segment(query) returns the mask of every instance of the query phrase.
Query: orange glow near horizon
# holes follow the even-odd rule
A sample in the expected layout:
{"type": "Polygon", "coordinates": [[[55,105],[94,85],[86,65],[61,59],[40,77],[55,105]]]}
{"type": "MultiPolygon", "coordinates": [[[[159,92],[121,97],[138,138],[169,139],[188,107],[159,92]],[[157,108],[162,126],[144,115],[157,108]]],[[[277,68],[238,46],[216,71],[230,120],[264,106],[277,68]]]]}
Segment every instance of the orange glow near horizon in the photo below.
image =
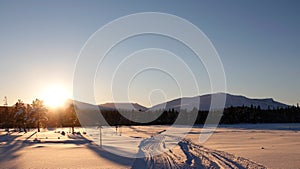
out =
{"type": "Polygon", "coordinates": [[[59,85],[52,85],[54,86],[50,86],[46,88],[45,88],[44,92],[42,96],[42,100],[43,99],[46,106],[51,106],[49,107],[56,108],[62,106],[69,97],[67,90],[63,87],[59,85]]]}

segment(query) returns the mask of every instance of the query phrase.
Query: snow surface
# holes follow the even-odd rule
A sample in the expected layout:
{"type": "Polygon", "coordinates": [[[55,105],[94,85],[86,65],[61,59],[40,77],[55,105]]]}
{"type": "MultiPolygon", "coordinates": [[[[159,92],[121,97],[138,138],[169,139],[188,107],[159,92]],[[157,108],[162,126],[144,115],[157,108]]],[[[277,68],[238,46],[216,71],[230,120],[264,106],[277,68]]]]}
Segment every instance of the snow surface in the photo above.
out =
{"type": "Polygon", "coordinates": [[[99,147],[100,128],[76,128],[76,131],[82,133],[87,132],[87,134],[71,134],[69,128],[59,128],[55,130],[45,130],[39,133],[32,131],[25,134],[24,133],[0,131],[0,168],[266,168],[298,168],[300,165],[300,124],[244,124],[240,125],[221,125],[205,144],[199,144],[199,136],[202,130],[202,126],[196,126],[189,131],[186,130],[184,126],[176,126],[171,131],[169,126],[125,126],[117,129],[113,128],[101,128],[102,134],[102,148],[99,147]],[[143,155],[144,158],[130,158],[128,157],[136,154],[143,155]],[[184,138],[178,137],[183,131],[187,131],[184,138]],[[60,134],[61,131],[67,132],[65,136],[60,134]]]}

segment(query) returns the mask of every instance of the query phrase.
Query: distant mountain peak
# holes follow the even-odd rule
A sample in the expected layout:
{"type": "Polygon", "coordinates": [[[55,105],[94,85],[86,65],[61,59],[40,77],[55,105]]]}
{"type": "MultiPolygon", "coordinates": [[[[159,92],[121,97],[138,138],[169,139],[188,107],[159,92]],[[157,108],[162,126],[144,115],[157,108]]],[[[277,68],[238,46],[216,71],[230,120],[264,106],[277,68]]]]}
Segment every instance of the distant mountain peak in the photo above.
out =
{"type": "Polygon", "coordinates": [[[290,106],[276,101],[275,101],[271,98],[267,98],[259,99],[257,98],[253,99],[240,95],[235,95],[227,93],[214,93],[212,94],[205,94],[200,96],[190,97],[184,97],[176,99],[163,103],[157,105],[150,108],[150,110],[156,110],[161,109],[170,110],[172,109],[176,110],[183,109],[191,110],[195,108],[195,104],[199,110],[208,110],[210,109],[211,101],[212,97],[216,98],[220,97],[221,99],[225,97],[226,98],[225,107],[226,108],[231,107],[246,106],[248,107],[253,106],[258,107],[258,106],[262,109],[268,109],[285,108],[290,106]]]}
{"type": "Polygon", "coordinates": [[[128,110],[146,111],[147,109],[147,108],[137,103],[133,103],[121,102],[112,103],[114,102],[107,102],[109,103],[100,104],[99,106],[103,108],[117,109],[128,110]]]}
{"type": "Polygon", "coordinates": [[[97,105],[93,105],[81,102],[75,101],[78,105],[80,109],[81,108],[93,109],[108,110],[118,109],[119,110],[133,110],[138,111],[157,110],[161,109],[162,110],[171,110],[173,109],[178,111],[181,109],[191,110],[195,108],[202,110],[210,110],[211,101],[212,97],[219,98],[217,97],[226,98],[225,107],[223,108],[243,106],[249,107],[253,106],[255,107],[259,107],[262,109],[269,109],[286,108],[291,106],[289,105],[275,101],[273,98],[249,98],[245,96],[241,95],[237,95],[226,93],[214,93],[212,94],[206,94],[198,96],[188,97],[184,97],[171,100],[148,108],[137,103],[115,102],[117,103],[110,102],[103,104],[97,105]]]}

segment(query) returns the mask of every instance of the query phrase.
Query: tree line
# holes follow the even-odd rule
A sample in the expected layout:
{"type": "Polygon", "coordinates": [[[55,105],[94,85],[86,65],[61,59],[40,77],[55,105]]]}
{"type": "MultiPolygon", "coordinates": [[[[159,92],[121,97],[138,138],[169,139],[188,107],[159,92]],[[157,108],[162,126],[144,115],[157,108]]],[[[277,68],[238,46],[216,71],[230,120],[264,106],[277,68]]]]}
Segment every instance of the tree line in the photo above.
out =
{"type": "MultiPolygon", "coordinates": [[[[103,116],[109,125],[115,126],[122,125],[151,125],[174,124],[174,122],[177,124],[203,124],[206,122],[208,115],[212,118],[220,117],[220,124],[227,124],[250,123],[300,123],[300,110],[299,105],[286,108],[269,109],[264,110],[259,107],[252,106],[248,107],[245,106],[225,108],[223,112],[214,111],[209,115],[209,111],[198,111],[196,108],[191,111],[183,110],[179,112],[173,109],[166,111],[161,110],[141,112],[142,111],[116,110],[100,110],[103,116]],[[153,118],[154,116],[155,119],[145,123],[138,123],[141,121],[153,118]]],[[[0,107],[0,128],[15,128],[26,132],[30,128],[37,128],[40,132],[40,128],[53,127],[72,127],[72,132],[74,132],[74,127],[81,127],[76,115],[75,105],[72,103],[60,109],[51,110],[47,109],[41,100],[36,99],[30,104],[25,104],[20,100],[11,107],[5,106],[0,107]]]]}
{"type": "Polygon", "coordinates": [[[41,128],[56,127],[72,127],[72,132],[74,132],[74,126],[80,126],[73,104],[71,104],[64,108],[56,109],[50,109],[45,106],[43,101],[38,99],[33,100],[31,104],[26,104],[20,99],[12,106],[0,106],[0,128],[3,128],[7,130],[10,128],[14,128],[25,132],[32,128],[37,128],[37,131],[40,132],[41,128]]]}
{"type": "MultiPolygon", "coordinates": [[[[191,110],[193,111],[182,110],[179,112],[173,109],[166,111],[161,111],[161,110],[150,112],[126,111],[121,113],[118,111],[101,111],[107,122],[111,125],[153,125],[172,124],[176,123],[177,124],[187,125],[192,124],[203,124],[206,122],[209,112],[207,111],[199,111],[196,109],[191,110]],[[157,112],[161,114],[153,121],[146,123],[139,123],[135,121],[139,121],[137,114],[141,114],[142,112],[146,116],[157,116],[157,112]],[[121,114],[127,113],[131,120],[129,120],[121,114]]],[[[300,110],[299,106],[294,106],[286,108],[267,109],[265,110],[259,107],[252,106],[248,107],[244,106],[234,107],[225,108],[223,112],[216,111],[212,111],[210,115],[211,118],[220,118],[220,124],[228,124],[251,123],[300,123],[300,110]]]]}

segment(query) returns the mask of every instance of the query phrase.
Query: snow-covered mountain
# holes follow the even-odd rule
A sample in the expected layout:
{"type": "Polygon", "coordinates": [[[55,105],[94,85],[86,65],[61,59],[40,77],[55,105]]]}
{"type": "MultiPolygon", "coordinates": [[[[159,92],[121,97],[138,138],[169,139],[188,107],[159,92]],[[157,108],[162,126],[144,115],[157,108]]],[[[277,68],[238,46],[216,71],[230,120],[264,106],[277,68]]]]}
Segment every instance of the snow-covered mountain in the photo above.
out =
{"type": "Polygon", "coordinates": [[[112,109],[127,110],[132,110],[143,111],[147,110],[147,108],[137,103],[107,103],[103,104],[100,104],[100,109],[112,109]]]}
{"type": "Polygon", "coordinates": [[[108,103],[97,105],[93,105],[86,103],[76,101],[76,104],[79,109],[88,110],[93,110],[93,112],[100,110],[112,110],[116,109],[121,110],[135,110],[139,111],[156,110],[162,109],[169,110],[173,109],[177,111],[181,109],[192,110],[193,108],[197,108],[200,110],[209,110],[211,103],[211,99],[213,98],[217,100],[225,98],[226,99],[225,104],[225,108],[231,107],[244,106],[250,107],[251,105],[257,107],[259,106],[262,109],[266,109],[271,108],[269,109],[284,108],[289,107],[289,105],[285,104],[275,101],[271,98],[259,99],[254,99],[239,95],[235,95],[224,93],[217,93],[213,94],[208,94],[199,96],[191,97],[185,97],[176,99],[159,104],[149,108],[143,106],[137,103],[108,103]]]}
{"type": "Polygon", "coordinates": [[[273,100],[272,98],[260,99],[251,99],[244,96],[234,95],[229,94],[225,93],[217,93],[215,94],[208,94],[200,96],[192,97],[185,97],[176,99],[163,103],[154,106],[149,109],[151,110],[155,110],[162,109],[169,110],[173,109],[175,110],[184,109],[191,110],[195,107],[201,110],[209,110],[211,103],[212,96],[213,98],[219,99],[226,98],[225,107],[226,108],[233,106],[233,107],[242,106],[246,106],[250,107],[251,105],[256,107],[260,106],[261,109],[266,109],[271,108],[269,109],[278,108],[285,108],[290,106],[273,100]]]}
{"type": "Polygon", "coordinates": [[[77,109],[82,110],[96,111],[103,110],[113,110],[117,109],[122,110],[134,110],[141,111],[145,111],[149,108],[147,108],[137,103],[108,103],[97,105],[92,104],[79,101],[73,100],[67,100],[65,104],[66,107],[73,103],[74,104],[75,104],[77,109]]]}

